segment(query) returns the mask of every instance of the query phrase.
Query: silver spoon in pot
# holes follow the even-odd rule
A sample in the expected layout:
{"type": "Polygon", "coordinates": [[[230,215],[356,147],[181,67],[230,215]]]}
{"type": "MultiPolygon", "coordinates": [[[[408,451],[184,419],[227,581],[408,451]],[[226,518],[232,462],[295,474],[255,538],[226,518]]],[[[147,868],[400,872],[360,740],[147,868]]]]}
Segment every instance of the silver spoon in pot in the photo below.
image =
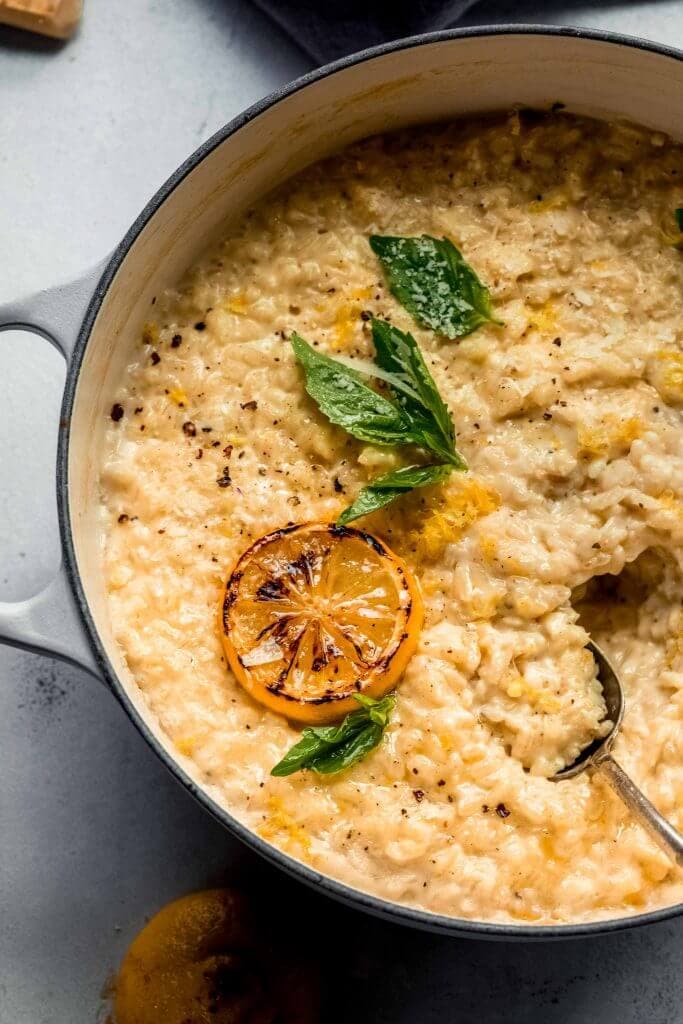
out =
{"type": "Polygon", "coordinates": [[[595,740],[585,748],[574,762],[552,777],[556,781],[571,778],[586,770],[599,771],[636,818],[663,850],[671,856],[679,867],[683,867],[683,836],[662,816],[634,783],[610,753],[624,716],[624,696],[622,686],[614,668],[601,648],[590,640],[587,647],[591,652],[598,666],[598,677],[602,686],[608,717],[612,724],[610,731],[605,737],[595,740]]]}

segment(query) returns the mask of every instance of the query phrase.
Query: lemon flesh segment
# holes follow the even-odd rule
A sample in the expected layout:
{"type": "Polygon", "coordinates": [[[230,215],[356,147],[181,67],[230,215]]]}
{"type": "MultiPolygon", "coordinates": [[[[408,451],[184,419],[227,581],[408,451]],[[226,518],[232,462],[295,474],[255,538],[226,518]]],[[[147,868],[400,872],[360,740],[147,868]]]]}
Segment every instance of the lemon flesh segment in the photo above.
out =
{"type": "Polygon", "coordinates": [[[353,693],[364,693],[377,698],[393,688],[415,650],[423,615],[418,586],[408,567],[380,541],[363,531],[324,524],[308,524],[277,531],[260,539],[240,559],[227,584],[221,610],[222,637],[227,659],[238,681],[255,699],[292,719],[305,722],[329,722],[358,707],[353,693]]]}

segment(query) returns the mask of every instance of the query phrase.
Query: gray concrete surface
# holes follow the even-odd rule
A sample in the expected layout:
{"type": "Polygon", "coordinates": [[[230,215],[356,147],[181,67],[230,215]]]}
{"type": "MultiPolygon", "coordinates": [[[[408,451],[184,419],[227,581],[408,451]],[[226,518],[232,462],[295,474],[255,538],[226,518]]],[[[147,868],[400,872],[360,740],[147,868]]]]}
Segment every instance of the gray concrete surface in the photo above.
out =
{"type": "MultiPolygon", "coordinates": [[[[680,957],[683,921],[588,942],[545,946],[478,943],[439,939],[391,927],[338,908],[260,864],[205,815],[164,771],[110,696],[88,677],[37,657],[0,649],[0,1024],[93,1024],[105,1014],[100,992],[131,936],[158,905],[195,887],[236,879],[257,880],[283,900],[295,900],[311,929],[311,948],[329,947],[331,962],[345,961],[329,1020],[400,1024],[553,1024],[676,1024],[683,1021],[680,957]]],[[[86,0],[87,18],[78,38],[64,47],[0,28],[0,301],[71,277],[111,248],[154,189],[195,146],[240,109],[310,66],[304,54],[251,8],[247,0],[86,0]]],[[[53,490],[55,435],[63,370],[59,356],[36,337],[13,333],[0,336],[0,600],[28,595],[48,579],[59,558],[53,490]]],[[[594,24],[683,46],[683,3],[565,4],[561,14],[541,3],[482,4],[466,22],[514,20],[594,24]]]]}

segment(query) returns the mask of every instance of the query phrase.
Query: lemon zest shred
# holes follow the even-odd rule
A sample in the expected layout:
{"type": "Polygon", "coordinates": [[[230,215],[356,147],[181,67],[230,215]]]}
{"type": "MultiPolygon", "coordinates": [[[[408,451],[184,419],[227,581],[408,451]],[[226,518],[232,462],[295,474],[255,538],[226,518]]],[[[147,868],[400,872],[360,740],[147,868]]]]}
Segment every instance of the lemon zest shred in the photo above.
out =
{"type": "Polygon", "coordinates": [[[557,311],[555,305],[549,301],[537,309],[533,309],[530,314],[529,325],[537,330],[542,334],[546,334],[555,333],[557,326],[557,311]]]}
{"type": "Polygon", "coordinates": [[[428,510],[420,526],[411,531],[409,538],[418,556],[427,559],[436,559],[447,545],[458,540],[469,526],[481,518],[496,510],[500,505],[500,497],[496,491],[478,481],[473,477],[466,477],[461,482],[459,487],[443,489],[436,505],[428,510]]]}
{"type": "Polygon", "coordinates": [[[368,287],[360,287],[351,291],[344,302],[340,304],[337,310],[333,326],[334,338],[334,345],[336,350],[341,350],[347,347],[353,340],[358,324],[364,301],[368,300],[372,294],[372,289],[368,287]]]}
{"type": "Polygon", "coordinates": [[[273,797],[268,801],[269,814],[265,822],[258,829],[260,835],[269,841],[278,838],[285,833],[291,843],[307,852],[310,848],[311,840],[304,828],[287,812],[279,799],[273,797]]]}
{"type": "Polygon", "coordinates": [[[239,316],[243,316],[247,313],[248,307],[246,296],[242,293],[237,293],[229,297],[223,304],[224,308],[229,312],[239,316]]]}
{"type": "Polygon", "coordinates": [[[188,757],[192,755],[196,744],[197,738],[194,734],[180,737],[175,740],[175,747],[181,754],[188,757]]]}
{"type": "Polygon", "coordinates": [[[592,457],[603,457],[608,455],[613,445],[628,445],[643,435],[644,424],[639,417],[631,417],[624,419],[608,413],[597,426],[579,426],[577,436],[580,454],[592,457]]]}
{"type": "Polygon", "coordinates": [[[168,398],[178,406],[185,406],[187,403],[187,397],[186,393],[182,387],[175,387],[169,391],[168,398]]]}

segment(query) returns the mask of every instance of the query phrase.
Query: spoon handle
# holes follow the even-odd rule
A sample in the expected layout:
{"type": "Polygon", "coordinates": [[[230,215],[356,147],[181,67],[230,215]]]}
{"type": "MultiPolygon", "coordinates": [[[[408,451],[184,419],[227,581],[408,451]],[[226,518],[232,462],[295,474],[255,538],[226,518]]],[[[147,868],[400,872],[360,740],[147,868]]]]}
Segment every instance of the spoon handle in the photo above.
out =
{"type": "Polygon", "coordinates": [[[675,862],[679,867],[683,867],[683,836],[656,809],[618,763],[609,753],[594,763],[595,770],[600,771],[613,789],[624,802],[639,822],[659,845],[675,862]]]}

